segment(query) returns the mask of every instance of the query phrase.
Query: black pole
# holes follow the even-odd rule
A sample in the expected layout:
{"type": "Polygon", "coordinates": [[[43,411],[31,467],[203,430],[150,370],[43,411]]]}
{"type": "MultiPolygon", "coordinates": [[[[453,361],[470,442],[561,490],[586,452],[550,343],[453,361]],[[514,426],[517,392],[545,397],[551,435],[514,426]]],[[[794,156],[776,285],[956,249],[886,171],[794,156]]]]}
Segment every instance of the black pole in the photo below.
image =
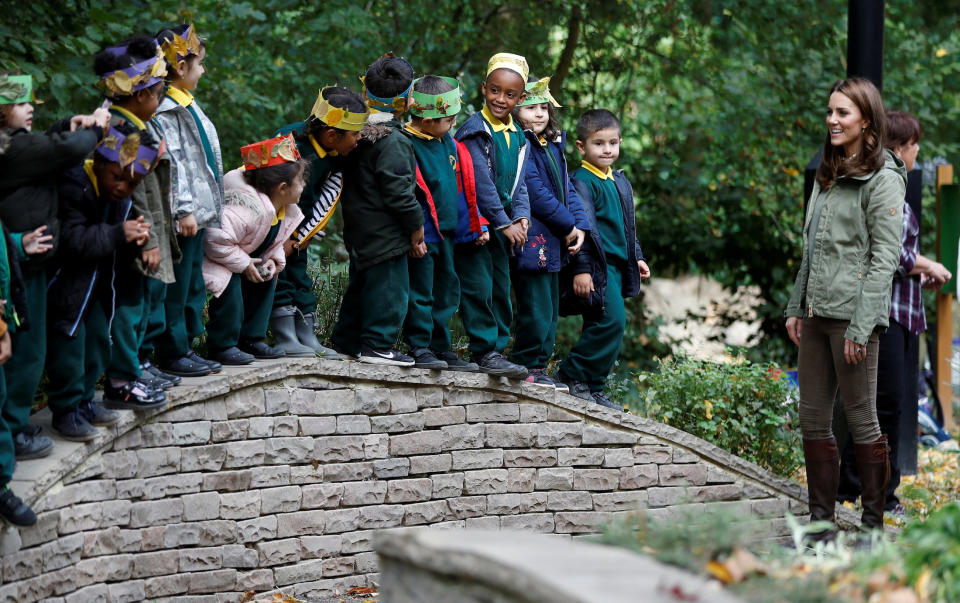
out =
{"type": "Polygon", "coordinates": [[[870,80],[882,91],[883,53],[883,37],[885,4],[883,0],[849,0],[848,11],[847,77],[862,77],[870,80]]]}

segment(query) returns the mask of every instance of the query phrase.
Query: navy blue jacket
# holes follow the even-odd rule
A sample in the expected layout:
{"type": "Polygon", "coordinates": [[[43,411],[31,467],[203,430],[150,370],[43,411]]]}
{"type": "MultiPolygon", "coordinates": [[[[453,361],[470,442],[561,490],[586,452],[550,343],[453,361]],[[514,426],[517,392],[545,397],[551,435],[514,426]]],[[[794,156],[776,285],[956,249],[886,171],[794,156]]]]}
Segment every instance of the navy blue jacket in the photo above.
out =
{"type": "MultiPolygon", "coordinates": [[[[581,250],[562,271],[560,279],[560,316],[594,313],[603,309],[606,292],[606,279],[607,263],[597,225],[594,203],[589,187],[577,178],[571,178],[580,197],[582,207],[590,226],[590,232],[581,250]],[[573,290],[573,276],[583,273],[591,274],[595,291],[587,298],[579,297],[573,290]]],[[[613,175],[620,199],[624,219],[624,228],[627,244],[627,261],[623,274],[621,295],[625,298],[633,297],[639,294],[641,283],[638,261],[645,259],[636,236],[635,214],[632,187],[621,170],[614,170],[613,175]]]]}
{"type": "Polygon", "coordinates": [[[525,178],[531,211],[530,225],[526,243],[513,261],[517,269],[536,272],[559,272],[569,261],[571,257],[564,242],[565,238],[575,226],[582,230],[588,230],[590,226],[568,172],[563,150],[567,133],[562,133],[558,141],[552,141],[542,147],[536,134],[526,130],[527,145],[530,149],[525,178]],[[549,164],[548,152],[553,154],[557,160],[566,196],[566,205],[560,202],[559,195],[549,164]]]}

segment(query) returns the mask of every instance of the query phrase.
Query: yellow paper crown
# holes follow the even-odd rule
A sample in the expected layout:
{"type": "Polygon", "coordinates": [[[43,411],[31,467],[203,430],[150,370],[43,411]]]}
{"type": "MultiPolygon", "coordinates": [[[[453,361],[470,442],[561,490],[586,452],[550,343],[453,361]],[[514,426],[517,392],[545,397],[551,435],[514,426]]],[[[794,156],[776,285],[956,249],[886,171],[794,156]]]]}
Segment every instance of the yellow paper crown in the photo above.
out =
{"type": "Polygon", "coordinates": [[[183,35],[174,33],[173,39],[163,42],[161,45],[165,58],[170,65],[176,66],[180,60],[184,59],[190,55],[199,55],[201,44],[196,32],[194,25],[191,23],[183,35]]]}
{"type": "Polygon", "coordinates": [[[369,109],[361,113],[351,112],[346,109],[332,106],[323,96],[324,88],[318,93],[318,97],[311,111],[311,115],[327,125],[342,130],[359,131],[363,128],[370,113],[369,109]]]}
{"type": "Polygon", "coordinates": [[[522,56],[510,53],[498,53],[491,57],[488,63],[486,75],[489,76],[495,69],[507,69],[516,73],[521,76],[525,85],[528,81],[529,69],[526,59],[522,56]]]}

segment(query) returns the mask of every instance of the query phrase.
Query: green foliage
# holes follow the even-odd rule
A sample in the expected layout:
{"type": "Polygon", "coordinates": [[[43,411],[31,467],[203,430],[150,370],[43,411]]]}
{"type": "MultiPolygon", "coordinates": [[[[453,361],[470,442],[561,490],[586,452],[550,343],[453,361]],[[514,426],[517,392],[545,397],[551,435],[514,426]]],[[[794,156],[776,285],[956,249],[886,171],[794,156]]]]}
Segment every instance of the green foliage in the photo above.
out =
{"type": "Polygon", "coordinates": [[[342,299],[348,283],[347,273],[343,263],[337,261],[329,255],[316,259],[311,252],[311,262],[308,266],[307,273],[313,281],[313,291],[318,301],[316,309],[316,331],[321,342],[328,341],[339,314],[342,299]]]}
{"type": "Polygon", "coordinates": [[[910,583],[928,584],[927,594],[934,603],[960,601],[960,503],[953,502],[935,513],[925,523],[915,522],[907,526],[898,542],[906,549],[904,556],[904,569],[910,583]]]}
{"type": "Polygon", "coordinates": [[[792,388],[788,380],[775,365],[755,363],[739,358],[732,358],[726,363],[705,362],[682,356],[674,359],[661,361],[659,371],[640,375],[640,384],[646,388],[640,401],[632,405],[640,414],[693,434],[783,476],[792,477],[803,462],[795,403],[791,396],[792,388]]]}

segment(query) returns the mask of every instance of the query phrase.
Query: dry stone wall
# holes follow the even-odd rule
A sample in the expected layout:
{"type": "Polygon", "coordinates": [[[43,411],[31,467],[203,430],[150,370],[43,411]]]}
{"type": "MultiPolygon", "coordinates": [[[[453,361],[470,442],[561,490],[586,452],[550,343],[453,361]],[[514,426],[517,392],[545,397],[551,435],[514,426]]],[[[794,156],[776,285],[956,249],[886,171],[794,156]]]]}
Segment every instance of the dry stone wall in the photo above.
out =
{"type": "Polygon", "coordinates": [[[289,360],[227,370],[171,390],[169,408],[144,416],[131,414],[93,443],[58,442],[55,457],[20,463],[12,487],[39,512],[38,525],[27,529],[7,528],[0,538],[2,562],[0,601],[239,601],[246,590],[264,593],[280,590],[301,598],[323,597],[380,580],[371,538],[377,530],[408,526],[493,530],[506,529],[573,536],[594,533],[608,521],[644,505],[655,516],[669,514],[680,505],[724,506],[755,519],[771,538],[785,535],[785,512],[803,513],[806,503],[800,487],[673,428],[536,387],[482,375],[379,367],[350,362],[289,360]]]}

